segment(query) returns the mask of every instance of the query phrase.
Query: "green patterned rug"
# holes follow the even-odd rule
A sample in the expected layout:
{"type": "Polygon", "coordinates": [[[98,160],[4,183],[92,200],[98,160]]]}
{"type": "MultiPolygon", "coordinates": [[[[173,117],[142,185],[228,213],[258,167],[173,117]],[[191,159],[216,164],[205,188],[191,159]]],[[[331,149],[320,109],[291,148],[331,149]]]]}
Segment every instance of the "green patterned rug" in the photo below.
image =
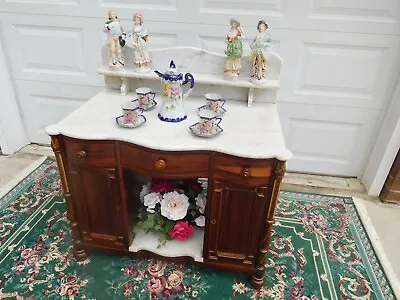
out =
{"type": "Polygon", "coordinates": [[[258,291],[252,289],[246,276],[197,268],[189,265],[168,264],[160,261],[136,259],[98,254],[92,254],[86,262],[78,264],[71,255],[71,236],[55,160],[48,159],[0,200],[0,299],[214,299],[342,299],[397,299],[376,256],[351,198],[337,197],[281,191],[270,250],[266,262],[267,270],[265,287],[258,291]]]}

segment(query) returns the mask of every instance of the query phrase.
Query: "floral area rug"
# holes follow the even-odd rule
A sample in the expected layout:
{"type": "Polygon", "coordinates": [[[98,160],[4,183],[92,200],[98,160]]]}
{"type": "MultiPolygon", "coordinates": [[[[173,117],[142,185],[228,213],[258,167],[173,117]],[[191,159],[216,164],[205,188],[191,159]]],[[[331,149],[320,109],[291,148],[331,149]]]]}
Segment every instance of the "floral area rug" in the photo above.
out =
{"type": "Polygon", "coordinates": [[[396,299],[391,287],[376,256],[351,198],[335,197],[281,191],[269,254],[266,260],[267,271],[265,287],[258,291],[253,290],[246,276],[231,273],[219,272],[187,265],[168,264],[161,261],[137,259],[99,254],[91,254],[89,259],[83,263],[78,264],[71,255],[71,238],[70,229],[66,216],[66,207],[55,162],[49,158],[45,162],[0,200],[0,299],[214,299],[350,299],[396,299]]]}

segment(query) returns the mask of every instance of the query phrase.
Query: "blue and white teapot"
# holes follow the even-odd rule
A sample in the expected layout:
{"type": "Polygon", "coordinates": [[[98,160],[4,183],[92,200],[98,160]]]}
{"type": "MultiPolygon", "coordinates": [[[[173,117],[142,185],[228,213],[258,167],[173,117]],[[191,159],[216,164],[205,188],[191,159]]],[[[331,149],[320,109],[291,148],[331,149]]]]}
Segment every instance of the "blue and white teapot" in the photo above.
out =
{"type": "Polygon", "coordinates": [[[188,73],[184,75],[178,71],[173,61],[171,61],[169,69],[164,73],[158,71],[154,71],[161,79],[163,87],[163,102],[159,111],[158,116],[162,121],[171,122],[179,122],[185,120],[187,117],[184,108],[183,100],[190,94],[193,89],[194,85],[194,78],[192,74],[188,73]],[[190,82],[190,87],[188,91],[183,95],[183,85],[190,82]]]}

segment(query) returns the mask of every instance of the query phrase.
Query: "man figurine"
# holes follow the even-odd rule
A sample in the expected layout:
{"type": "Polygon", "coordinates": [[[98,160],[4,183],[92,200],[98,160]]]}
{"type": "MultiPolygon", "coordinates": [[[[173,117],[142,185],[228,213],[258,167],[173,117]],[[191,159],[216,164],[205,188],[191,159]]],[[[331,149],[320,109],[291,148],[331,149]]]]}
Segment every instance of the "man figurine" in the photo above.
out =
{"type": "Polygon", "coordinates": [[[121,68],[125,65],[122,50],[122,46],[123,48],[125,42],[124,38],[125,34],[123,28],[114,11],[110,10],[108,13],[109,20],[104,24],[104,31],[108,33],[108,37],[107,41],[109,49],[110,59],[110,67],[115,68],[121,68]]]}

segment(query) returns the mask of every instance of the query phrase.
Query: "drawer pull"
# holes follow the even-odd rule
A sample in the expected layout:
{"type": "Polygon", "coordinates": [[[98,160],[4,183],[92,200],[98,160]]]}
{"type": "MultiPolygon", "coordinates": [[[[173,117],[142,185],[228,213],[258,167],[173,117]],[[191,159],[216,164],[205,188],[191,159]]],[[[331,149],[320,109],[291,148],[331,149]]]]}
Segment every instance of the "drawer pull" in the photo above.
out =
{"type": "Polygon", "coordinates": [[[76,154],[77,158],[82,159],[86,158],[87,156],[87,155],[86,151],[82,150],[79,151],[78,150],[76,154]]]}
{"type": "Polygon", "coordinates": [[[166,167],[166,162],[164,160],[160,159],[161,160],[157,160],[155,163],[155,168],[158,170],[164,170],[166,167]]]}
{"type": "Polygon", "coordinates": [[[215,225],[216,224],[216,220],[214,219],[212,219],[211,222],[211,224],[215,225]]]}
{"type": "Polygon", "coordinates": [[[242,172],[243,177],[247,178],[248,177],[250,176],[250,173],[248,168],[244,168],[242,172]]]}

